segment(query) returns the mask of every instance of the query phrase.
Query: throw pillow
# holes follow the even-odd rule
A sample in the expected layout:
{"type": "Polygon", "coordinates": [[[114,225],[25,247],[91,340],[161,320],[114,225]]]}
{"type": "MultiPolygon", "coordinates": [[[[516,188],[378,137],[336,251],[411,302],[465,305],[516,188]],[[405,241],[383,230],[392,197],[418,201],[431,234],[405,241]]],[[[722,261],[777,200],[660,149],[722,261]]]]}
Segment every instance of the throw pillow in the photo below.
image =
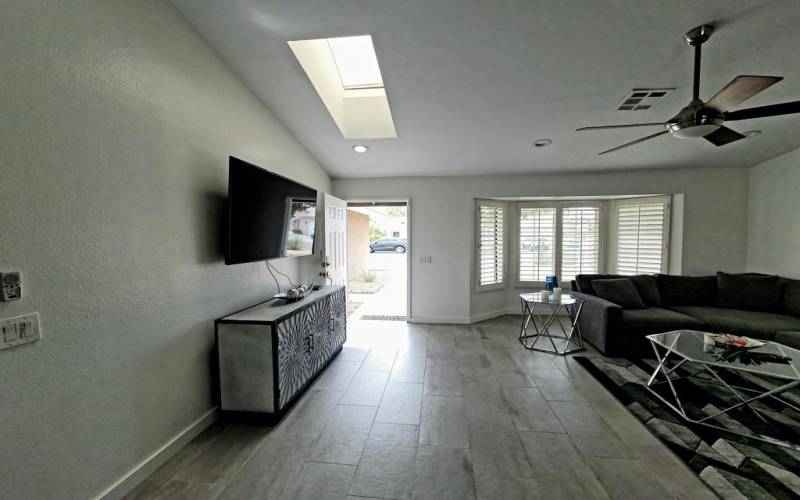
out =
{"type": "Polygon", "coordinates": [[[577,291],[593,295],[597,295],[595,290],[592,285],[592,280],[607,279],[620,278],[623,276],[606,274],[579,274],[575,276],[575,280],[577,287],[577,291]]]}
{"type": "Polygon", "coordinates": [[[645,304],[650,307],[662,307],[662,301],[655,276],[649,275],[640,275],[638,276],[633,276],[629,278],[636,288],[640,296],[645,304]]]}
{"type": "Polygon", "coordinates": [[[758,311],[774,311],[778,309],[781,291],[780,280],[779,276],[772,276],[733,274],[717,272],[718,295],[718,306],[725,308],[758,311]]]}
{"type": "Polygon", "coordinates": [[[658,274],[656,278],[663,305],[667,307],[679,305],[696,306],[717,306],[717,280],[716,276],[686,276],[658,274]]]}
{"type": "Polygon", "coordinates": [[[619,278],[617,279],[601,279],[592,281],[592,286],[596,292],[597,296],[601,298],[617,304],[623,309],[642,309],[646,307],[638,291],[629,278],[619,278]]]}

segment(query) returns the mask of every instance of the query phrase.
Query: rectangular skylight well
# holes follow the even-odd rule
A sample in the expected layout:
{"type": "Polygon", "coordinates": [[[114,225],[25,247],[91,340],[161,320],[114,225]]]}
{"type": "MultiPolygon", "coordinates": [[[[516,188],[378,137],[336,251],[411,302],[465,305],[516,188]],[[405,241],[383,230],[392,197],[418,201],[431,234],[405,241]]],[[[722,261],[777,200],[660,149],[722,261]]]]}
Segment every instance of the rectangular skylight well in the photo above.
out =
{"type": "Polygon", "coordinates": [[[290,47],[343,136],[348,139],[381,139],[397,137],[387,96],[372,40],[370,35],[288,41],[290,47]]]}
{"type": "Polygon", "coordinates": [[[327,41],[342,84],[345,89],[368,88],[383,88],[383,83],[371,35],[356,36],[333,38],[328,38],[327,41]]]}

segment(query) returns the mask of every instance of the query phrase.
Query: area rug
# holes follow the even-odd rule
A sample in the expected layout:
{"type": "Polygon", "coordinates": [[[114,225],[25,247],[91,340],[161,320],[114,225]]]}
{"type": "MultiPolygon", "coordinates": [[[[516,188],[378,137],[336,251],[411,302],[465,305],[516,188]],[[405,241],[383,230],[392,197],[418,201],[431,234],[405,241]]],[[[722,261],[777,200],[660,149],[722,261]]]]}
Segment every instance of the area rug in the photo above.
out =
{"type": "MultiPolygon", "coordinates": [[[[714,420],[715,424],[739,433],[734,433],[687,422],[648,390],[646,383],[657,364],[655,360],[628,360],[605,358],[591,358],[576,356],[575,358],[657,437],[694,471],[721,499],[800,499],[800,451],[740,435],[768,434],[772,437],[793,443],[800,443],[800,413],[777,402],[756,403],[766,422],[762,421],[750,410],[744,407],[714,420]]],[[[724,388],[700,381],[683,379],[679,388],[684,407],[689,414],[711,414],[736,402],[724,388]]],[[[771,388],[772,382],[755,376],[743,375],[727,381],[742,387],[771,388]]],[[[793,405],[800,406],[800,393],[784,395],[793,405]]]]}

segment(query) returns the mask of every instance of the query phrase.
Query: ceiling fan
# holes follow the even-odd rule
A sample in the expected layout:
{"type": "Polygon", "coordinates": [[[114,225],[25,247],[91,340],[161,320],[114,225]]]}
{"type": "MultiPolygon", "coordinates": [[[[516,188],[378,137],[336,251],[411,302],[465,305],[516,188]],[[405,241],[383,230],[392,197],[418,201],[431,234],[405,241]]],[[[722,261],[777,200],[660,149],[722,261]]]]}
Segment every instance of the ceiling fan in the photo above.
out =
{"type": "Polygon", "coordinates": [[[664,126],[664,130],[599,153],[601,155],[617,151],[668,133],[677,138],[697,138],[702,137],[718,147],[741,139],[746,136],[723,125],[724,122],[782,115],[787,114],[800,113],[800,101],[796,101],[730,111],[734,107],[783,79],[783,77],[742,75],[737,77],[705,103],[699,98],[701,47],[710,37],[714,29],[712,25],[702,25],[691,30],[684,35],[685,42],[694,48],[693,100],[672,118],[662,123],[645,123],[581,127],[577,131],[653,126],[664,126]]]}

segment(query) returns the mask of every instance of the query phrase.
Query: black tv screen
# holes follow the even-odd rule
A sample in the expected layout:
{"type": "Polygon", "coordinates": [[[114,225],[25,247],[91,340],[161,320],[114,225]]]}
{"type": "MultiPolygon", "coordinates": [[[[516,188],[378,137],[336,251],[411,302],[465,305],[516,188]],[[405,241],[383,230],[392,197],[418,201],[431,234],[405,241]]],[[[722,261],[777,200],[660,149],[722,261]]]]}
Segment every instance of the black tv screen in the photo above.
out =
{"type": "Polygon", "coordinates": [[[229,265],[281,257],[311,255],[314,250],[317,192],[313,189],[234,157],[230,157],[229,167],[228,218],[228,234],[225,261],[229,265]]]}

